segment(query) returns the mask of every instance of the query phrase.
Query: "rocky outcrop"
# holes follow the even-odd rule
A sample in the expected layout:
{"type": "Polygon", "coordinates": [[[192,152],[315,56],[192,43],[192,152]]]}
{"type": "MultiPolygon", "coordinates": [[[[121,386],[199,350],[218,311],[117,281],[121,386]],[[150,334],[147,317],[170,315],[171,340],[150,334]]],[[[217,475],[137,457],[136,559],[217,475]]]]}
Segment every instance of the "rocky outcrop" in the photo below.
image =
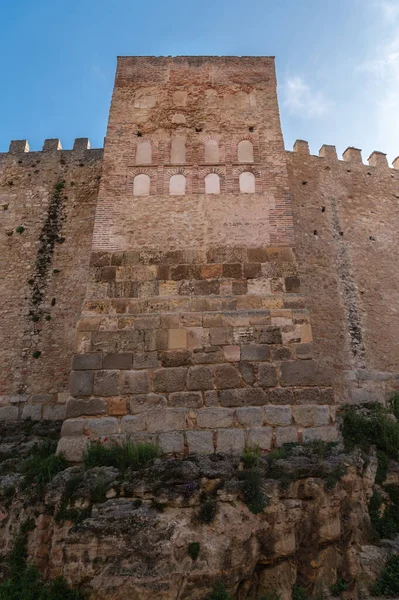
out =
{"type": "Polygon", "coordinates": [[[303,588],[315,599],[339,579],[345,582],[345,598],[358,598],[358,590],[365,587],[378,573],[377,563],[382,566],[391,549],[370,546],[370,523],[368,508],[376,473],[376,462],[373,458],[366,463],[358,453],[343,454],[336,445],[313,444],[303,447],[296,447],[244,463],[237,457],[218,454],[200,457],[192,455],[184,459],[155,459],[143,470],[121,472],[113,467],[97,467],[87,470],[77,466],[67,468],[54,477],[41,496],[35,486],[18,490],[19,480],[15,479],[15,495],[4,493],[11,480],[2,477],[1,528],[3,558],[9,551],[22,523],[32,517],[35,525],[28,537],[28,555],[47,579],[62,575],[71,585],[86,589],[91,600],[151,599],[166,600],[185,599],[198,600],[207,598],[216,582],[222,581],[231,595],[238,600],[261,599],[267,592],[278,591],[282,600],[290,600],[294,584],[303,588]]]}

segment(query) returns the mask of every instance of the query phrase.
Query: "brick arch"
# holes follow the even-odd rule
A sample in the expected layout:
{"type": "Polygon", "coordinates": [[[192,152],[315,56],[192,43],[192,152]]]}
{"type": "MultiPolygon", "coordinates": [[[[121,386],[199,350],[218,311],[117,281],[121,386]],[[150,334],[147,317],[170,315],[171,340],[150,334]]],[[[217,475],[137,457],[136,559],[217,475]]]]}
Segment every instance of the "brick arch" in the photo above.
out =
{"type": "Polygon", "coordinates": [[[199,172],[198,191],[201,195],[205,193],[205,179],[207,175],[214,173],[218,175],[220,179],[220,194],[226,193],[226,173],[224,167],[216,167],[202,168],[199,172]]]}
{"type": "Polygon", "coordinates": [[[130,170],[127,179],[127,193],[133,197],[133,192],[134,180],[137,175],[145,175],[149,176],[150,180],[150,195],[156,194],[157,188],[157,173],[156,169],[149,167],[148,168],[142,167],[137,167],[130,170]]]}
{"type": "Polygon", "coordinates": [[[214,161],[215,164],[225,163],[225,148],[223,142],[223,138],[221,134],[215,133],[208,133],[203,135],[199,138],[198,153],[198,162],[201,164],[205,164],[209,161],[206,160],[206,146],[207,142],[213,141],[217,142],[218,146],[219,159],[214,161]]]}
{"type": "Polygon", "coordinates": [[[253,174],[255,178],[255,193],[261,193],[263,190],[262,182],[262,178],[260,170],[250,165],[244,165],[237,168],[233,170],[233,193],[240,193],[240,176],[242,173],[249,172],[253,174]]]}
{"type": "Polygon", "coordinates": [[[174,175],[184,175],[186,178],[186,195],[192,194],[192,174],[191,170],[181,166],[182,167],[168,168],[164,170],[163,193],[165,195],[169,195],[170,178],[174,175]]]}

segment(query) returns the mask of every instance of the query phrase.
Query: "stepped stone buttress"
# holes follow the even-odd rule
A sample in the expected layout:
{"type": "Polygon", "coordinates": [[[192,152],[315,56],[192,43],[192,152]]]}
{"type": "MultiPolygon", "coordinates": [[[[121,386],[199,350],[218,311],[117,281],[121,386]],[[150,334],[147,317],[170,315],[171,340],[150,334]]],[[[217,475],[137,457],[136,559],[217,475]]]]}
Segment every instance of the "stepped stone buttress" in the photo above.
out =
{"type": "Polygon", "coordinates": [[[312,359],[312,332],[297,272],[293,221],[284,146],[280,124],[273,57],[121,57],[118,64],[104,151],[103,168],[96,211],[87,293],[77,327],[77,341],[69,385],[70,396],[59,448],[72,460],[79,460],[89,440],[151,440],[158,443],[164,453],[211,452],[241,452],[245,445],[258,444],[263,451],[287,442],[316,439],[335,440],[334,403],[329,372],[312,359]]]}

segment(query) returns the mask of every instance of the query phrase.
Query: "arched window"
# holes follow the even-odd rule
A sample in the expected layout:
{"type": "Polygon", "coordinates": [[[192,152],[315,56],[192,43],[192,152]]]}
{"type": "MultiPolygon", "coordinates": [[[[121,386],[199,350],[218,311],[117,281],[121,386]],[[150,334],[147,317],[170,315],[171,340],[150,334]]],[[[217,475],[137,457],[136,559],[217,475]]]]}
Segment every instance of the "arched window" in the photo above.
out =
{"type": "Polygon", "coordinates": [[[152,156],[151,141],[143,141],[138,144],[136,152],[136,164],[140,165],[145,164],[151,164],[152,160],[152,156]]]}
{"type": "Polygon", "coordinates": [[[171,164],[181,164],[186,162],[186,149],[185,142],[184,138],[179,138],[177,137],[172,139],[171,148],[171,164]]]}
{"type": "Polygon", "coordinates": [[[219,163],[219,146],[217,141],[215,140],[207,140],[205,143],[205,162],[208,163],[219,163]]]}
{"type": "Polygon", "coordinates": [[[146,174],[139,174],[134,177],[133,186],[133,196],[148,196],[150,193],[150,177],[146,174]]]}
{"type": "Polygon", "coordinates": [[[208,194],[220,194],[220,176],[215,173],[209,173],[205,178],[205,193],[208,194]]]}
{"type": "Polygon", "coordinates": [[[176,174],[171,176],[169,186],[169,194],[172,195],[184,195],[186,190],[186,178],[184,175],[180,174],[176,174]]]}
{"type": "Polygon", "coordinates": [[[240,192],[243,193],[255,193],[255,177],[253,173],[249,172],[242,172],[239,177],[239,182],[240,192]]]}
{"type": "Polygon", "coordinates": [[[243,140],[239,142],[238,147],[238,162],[246,163],[250,163],[254,162],[253,147],[252,143],[248,140],[243,140]]]}

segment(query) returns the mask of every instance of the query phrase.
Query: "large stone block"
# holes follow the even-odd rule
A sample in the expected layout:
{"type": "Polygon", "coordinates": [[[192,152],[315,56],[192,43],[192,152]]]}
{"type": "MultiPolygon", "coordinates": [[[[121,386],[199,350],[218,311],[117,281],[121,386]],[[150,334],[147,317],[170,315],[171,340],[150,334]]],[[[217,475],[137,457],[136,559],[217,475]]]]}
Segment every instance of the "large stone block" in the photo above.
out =
{"type": "Polygon", "coordinates": [[[158,437],[158,441],[160,449],[163,454],[180,454],[184,452],[184,438],[182,433],[176,432],[169,432],[167,433],[161,433],[158,437]]]}
{"type": "Polygon", "coordinates": [[[81,416],[83,415],[88,416],[92,416],[97,415],[106,414],[107,410],[107,404],[104,399],[96,398],[86,399],[86,400],[74,398],[70,398],[67,403],[66,408],[66,417],[69,418],[81,416]]]}
{"type": "Polygon", "coordinates": [[[61,437],[71,437],[82,436],[84,431],[85,423],[85,419],[67,419],[62,426],[61,433],[61,437]]]}
{"type": "Polygon", "coordinates": [[[166,351],[162,353],[160,357],[162,366],[165,367],[176,367],[190,365],[191,363],[191,352],[187,350],[174,350],[172,351],[166,351]]]}
{"type": "Polygon", "coordinates": [[[147,411],[149,409],[158,407],[161,408],[166,408],[167,400],[165,396],[158,394],[148,393],[150,394],[139,394],[132,397],[129,401],[129,410],[131,414],[136,414],[147,411]]]}
{"type": "Polygon", "coordinates": [[[323,386],[328,386],[331,381],[331,372],[326,368],[321,367],[314,360],[300,360],[296,361],[282,363],[280,368],[281,372],[281,386],[302,386],[306,387],[322,385],[323,386]]]}
{"type": "Polygon", "coordinates": [[[132,369],[133,353],[113,353],[111,354],[106,354],[103,359],[103,369],[132,369]]]}
{"type": "Polygon", "coordinates": [[[157,368],[159,365],[157,351],[152,351],[150,352],[140,352],[134,353],[133,358],[133,369],[144,369],[157,368]]]}
{"type": "Polygon", "coordinates": [[[318,427],[330,424],[330,414],[329,407],[327,406],[307,405],[309,406],[297,406],[293,407],[293,415],[295,422],[299,425],[306,427],[318,427]]]}
{"type": "Polygon", "coordinates": [[[321,440],[325,442],[334,442],[338,440],[338,429],[334,426],[321,426],[323,427],[309,428],[303,430],[303,441],[308,442],[316,440],[321,440]]]}
{"type": "Polygon", "coordinates": [[[233,327],[214,327],[216,328],[210,327],[210,336],[211,344],[214,346],[232,345],[234,341],[233,338],[233,327]]]}
{"type": "Polygon", "coordinates": [[[45,405],[43,408],[43,419],[46,420],[53,421],[64,420],[66,416],[66,405],[45,405]]]}
{"type": "Polygon", "coordinates": [[[253,345],[246,345],[242,346],[241,351],[241,359],[244,361],[266,361],[270,360],[270,349],[268,345],[251,344],[253,345]]]}
{"type": "Polygon", "coordinates": [[[88,396],[93,393],[94,371],[81,371],[72,371],[69,377],[69,389],[72,396],[88,396]]]}
{"type": "Polygon", "coordinates": [[[204,366],[194,366],[189,369],[188,373],[187,384],[187,388],[190,390],[213,390],[212,369],[204,366]]]}
{"type": "Polygon", "coordinates": [[[179,368],[163,368],[153,372],[153,379],[154,391],[159,392],[169,392],[182,391],[185,389],[187,373],[188,369],[181,367],[179,368]]]}
{"type": "Polygon", "coordinates": [[[248,387],[244,388],[231,390],[224,390],[220,392],[220,398],[222,406],[228,407],[251,406],[263,406],[269,402],[267,393],[260,388],[252,388],[248,387]]]}
{"type": "Polygon", "coordinates": [[[238,421],[240,425],[254,427],[263,425],[263,415],[261,407],[243,407],[236,410],[236,416],[238,421]]]}
{"type": "Polygon", "coordinates": [[[113,417],[102,417],[104,418],[89,419],[86,423],[86,431],[91,434],[98,437],[102,437],[107,436],[118,433],[118,420],[113,417]]]}
{"type": "Polygon", "coordinates": [[[121,418],[121,433],[130,433],[140,431],[144,431],[146,428],[146,413],[142,413],[135,415],[127,415],[121,418]]]}
{"type": "Polygon", "coordinates": [[[87,449],[90,444],[89,440],[84,437],[63,437],[58,441],[57,454],[63,454],[69,462],[81,462],[87,449]]]}
{"type": "Polygon", "coordinates": [[[119,391],[119,380],[120,372],[117,370],[113,371],[99,371],[95,372],[93,392],[95,395],[104,396],[114,396],[118,395],[119,391]]]}
{"type": "Polygon", "coordinates": [[[272,427],[260,427],[258,428],[252,428],[247,431],[247,446],[258,446],[262,450],[270,450],[272,443],[272,427]]]}
{"type": "Polygon", "coordinates": [[[297,427],[278,427],[275,434],[276,436],[276,446],[279,447],[287,443],[298,443],[298,431],[297,427]]]}
{"type": "Polygon", "coordinates": [[[22,419],[25,420],[29,420],[37,421],[41,420],[42,412],[42,406],[40,405],[32,405],[28,404],[23,407],[22,412],[22,419]]]}
{"type": "Polygon", "coordinates": [[[163,409],[152,409],[146,413],[147,429],[150,432],[182,430],[186,429],[187,425],[186,421],[187,415],[187,410],[182,408],[171,408],[163,409]]]}
{"type": "Polygon", "coordinates": [[[293,390],[286,388],[276,388],[269,391],[269,400],[270,404],[282,405],[294,404],[294,399],[293,390]]]}
{"type": "Polygon", "coordinates": [[[295,389],[293,390],[295,402],[298,405],[321,404],[320,399],[320,393],[318,388],[314,387],[313,388],[309,388],[295,389]]]}
{"type": "Polygon", "coordinates": [[[198,427],[214,429],[218,427],[232,427],[234,420],[234,410],[230,409],[216,407],[214,408],[204,408],[198,411],[197,416],[197,423],[198,427]]]}
{"type": "Polygon", "coordinates": [[[203,403],[202,394],[199,392],[176,392],[169,395],[168,405],[172,407],[198,408],[202,407],[203,403]]]}
{"type": "Polygon", "coordinates": [[[222,453],[231,454],[240,454],[243,452],[245,445],[244,430],[240,429],[221,429],[217,431],[217,451],[222,453]]]}
{"type": "Polygon", "coordinates": [[[277,373],[276,368],[270,365],[261,364],[259,367],[258,376],[258,383],[260,387],[275,387],[278,383],[277,373]]]}
{"type": "Polygon", "coordinates": [[[212,431],[198,431],[188,430],[186,433],[187,442],[190,455],[191,454],[211,454],[214,452],[213,433],[212,431]]]}
{"type": "Polygon", "coordinates": [[[226,389],[238,387],[242,384],[240,373],[236,367],[230,364],[222,364],[214,367],[214,371],[215,385],[217,389],[226,389]]]}
{"type": "Polygon", "coordinates": [[[17,406],[5,406],[0,408],[0,421],[10,421],[17,420],[19,416],[19,410],[17,406]]]}
{"type": "Polygon", "coordinates": [[[102,368],[102,353],[92,353],[90,354],[75,354],[73,357],[72,370],[97,370],[102,368]]]}
{"type": "Polygon", "coordinates": [[[149,391],[149,382],[148,373],[143,371],[133,371],[124,371],[122,374],[122,381],[121,392],[124,394],[141,394],[145,393],[149,391]]]}
{"type": "Polygon", "coordinates": [[[264,407],[265,420],[268,425],[275,425],[286,426],[291,424],[292,420],[291,406],[274,406],[271,405],[264,407]]]}

